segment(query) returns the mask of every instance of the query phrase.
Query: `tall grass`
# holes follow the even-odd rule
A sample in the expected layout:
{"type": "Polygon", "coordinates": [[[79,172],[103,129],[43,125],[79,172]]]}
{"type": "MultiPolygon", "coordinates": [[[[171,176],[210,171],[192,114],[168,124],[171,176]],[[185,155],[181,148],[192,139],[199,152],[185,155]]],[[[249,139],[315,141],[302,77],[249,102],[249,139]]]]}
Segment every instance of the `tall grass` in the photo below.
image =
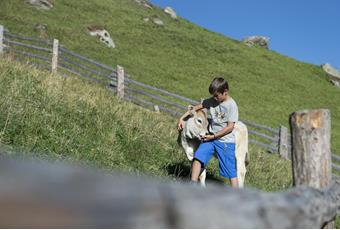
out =
{"type": "Polygon", "coordinates": [[[119,168],[129,171],[135,171],[142,170],[151,174],[165,175],[163,168],[172,161],[181,158],[182,154],[176,145],[174,138],[175,132],[172,118],[164,116],[156,116],[151,112],[119,100],[103,87],[87,83],[75,78],[65,78],[58,76],[54,76],[46,72],[41,73],[31,68],[28,72],[26,67],[14,65],[9,62],[1,62],[0,85],[5,87],[0,87],[1,96],[0,103],[0,142],[7,145],[16,146],[25,146],[29,152],[48,153],[58,157],[71,158],[110,168],[119,168]]]}
{"type": "MultiPolygon", "coordinates": [[[[0,62],[0,84],[7,87],[0,87],[0,142],[4,145],[18,147],[25,147],[27,152],[39,153],[43,157],[50,156],[57,159],[77,160],[108,169],[118,169],[136,173],[147,173],[152,175],[182,179],[188,177],[190,166],[176,141],[177,140],[176,119],[163,114],[158,114],[118,99],[107,89],[75,77],[63,77],[45,72],[40,72],[30,67],[19,65],[7,60],[0,62]]],[[[248,184],[266,190],[284,189],[289,186],[290,176],[286,174],[288,162],[283,162],[277,157],[270,158],[266,153],[258,153],[260,149],[251,149],[251,154],[254,154],[253,161],[249,168],[248,184]],[[281,177],[280,173],[286,175],[281,177]]],[[[217,161],[209,165],[210,178],[219,181],[217,166],[217,161]]]]}
{"type": "MultiPolygon", "coordinates": [[[[40,159],[46,159],[54,161],[74,161],[108,170],[121,170],[135,175],[144,174],[177,180],[188,180],[190,169],[190,164],[176,142],[177,137],[176,120],[163,114],[158,114],[118,99],[107,89],[75,77],[63,77],[40,71],[28,66],[20,65],[9,60],[0,60],[0,152],[13,155],[19,152],[32,155],[40,159]]],[[[270,155],[257,147],[250,144],[251,162],[249,166],[245,185],[267,191],[280,191],[291,187],[291,167],[290,162],[280,159],[278,155],[270,155]]],[[[217,183],[222,184],[222,179],[218,175],[217,159],[213,159],[208,167],[208,183],[217,183]]]]}

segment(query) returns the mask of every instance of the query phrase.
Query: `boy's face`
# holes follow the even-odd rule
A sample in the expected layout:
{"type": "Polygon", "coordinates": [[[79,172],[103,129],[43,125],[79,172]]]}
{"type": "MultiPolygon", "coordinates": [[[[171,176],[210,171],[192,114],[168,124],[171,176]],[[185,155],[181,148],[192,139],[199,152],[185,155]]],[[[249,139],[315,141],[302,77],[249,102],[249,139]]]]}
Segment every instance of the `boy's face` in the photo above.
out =
{"type": "Polygon", "coordinates": [[[227,95],[228,95],[227,91],[222,92],[224,93],[216,92],[214,93],[213,96],[216,101],[220,103],[226,100],[227,99],[227,95]]]}

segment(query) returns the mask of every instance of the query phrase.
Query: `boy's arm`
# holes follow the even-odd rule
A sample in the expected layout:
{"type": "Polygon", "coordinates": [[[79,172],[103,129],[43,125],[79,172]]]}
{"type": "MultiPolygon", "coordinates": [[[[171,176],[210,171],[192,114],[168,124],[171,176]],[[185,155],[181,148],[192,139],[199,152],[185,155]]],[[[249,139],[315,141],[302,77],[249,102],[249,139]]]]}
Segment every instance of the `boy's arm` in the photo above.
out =
{"type": "Polygon", "coordinates": [[[235,122],[228,122],[226,127],[221,130],[218,132],[214,134],[215,139],[216,138],[219,138],[224,136],[229,133],[233,131],[235,124],[235,122]]]}
{"type": "Polygon", "coordinates": [[[200,104],[193,106],[192,109],[190,109],[181,116],[178,122],[178,130],[182,130],[183,128],[183,123],[185,118],[190,115],[192,110],[196,111],[200,110],[204,108],[203,105],[204,104],[200,104]]]}
{"type": "Polygon", "coordinates": [[[202,137],[202,140],[207,141],[219,138],[224,136],[229,133],[234,129],[235,123],[236,122],[228,122],[227,126],[218,132],[214,134],[210,135],[205,135],[207,136],[202,137]]]}

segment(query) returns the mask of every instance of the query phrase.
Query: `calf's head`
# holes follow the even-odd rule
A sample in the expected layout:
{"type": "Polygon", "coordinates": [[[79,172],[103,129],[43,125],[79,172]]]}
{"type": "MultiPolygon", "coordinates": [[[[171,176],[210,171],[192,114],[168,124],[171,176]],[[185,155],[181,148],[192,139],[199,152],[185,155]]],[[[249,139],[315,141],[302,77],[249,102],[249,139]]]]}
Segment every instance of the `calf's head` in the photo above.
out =
{"type": "Polygon", "coordinates": [[[185,120],[183,131],[185,136],[190,139],[200,139],[200,137],[205,135],[208,134],[208,121],[206,113],[204,110],[195,111],[191,105],[189,108],[190,113],[188,117],[185,120]]]}

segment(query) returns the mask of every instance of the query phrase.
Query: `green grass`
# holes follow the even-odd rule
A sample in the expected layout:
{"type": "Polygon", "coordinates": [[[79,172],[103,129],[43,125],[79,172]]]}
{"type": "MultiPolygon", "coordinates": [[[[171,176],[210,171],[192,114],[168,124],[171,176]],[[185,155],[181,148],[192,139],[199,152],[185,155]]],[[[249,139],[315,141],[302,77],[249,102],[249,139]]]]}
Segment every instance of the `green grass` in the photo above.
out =
{"type": "MultiPolygon", "coordinates": [[[[0,87],[0,142],[1,153],[23,157],[22,155],[53,161],[74,161],[82,164],[95,166],[107,170],[118,170],[137,175],[143,174],[177,180],[188,180],[190,164],[176,142],[177,132],[175,119],[163,114],[158,114],[118,99],[107,89],[76,77],[67,78],[36,70],[32,67],[21,65],[9,60],[0,60],[0,84],[7,87],[0,87]]],[[[291,187],[291,162],[281,159],[276,155],[270,155],[257,147],[250,144],[251,162],[247,169],[246,186],[268,191],[282,191],[291,187]]],[[[223,183],[218,174],[217,159],[213,159],[208,167],[208,183],[223,183]]]]}
{"type": "Polygon", "coordinates": [[[126,71],[135,79],[197,100],[208,95],[207,87],[214,76],[222,75],[226,77],[230,84],[232,96],[236,99],[239,106],[241,119],[254,121],[274,127],[281,125],[289,126],[288,118],[291,113],[298,110],[307,109],[327,108],[331,110],[332,118],[332,150],[340,153],[340,106],[336,99],[340,97],[340,90],[330,84],[326,75],[319,66],[304,63],[282,55],[276,52],[255,47],[250,48],[240,42],[197,26],[184,19],[173,20],[158,8],[152,10],[141,7],[132,0],[94,0],[90,1],[62,0],[54,1],[55,8],[50,11],[39,11],[20,0],[1,0],[0,5],[0,22],[13,33],[34,36],[42,36],[49,39],[58,38],[65,47],[84,55],[114,67],[118,64],[124,66],[126,71]],[[109,31],[117,46],[117,49],[108,49],[94,37],[88,35],[86,29],[90,25],[102,25],[109,31]],[[166,26],[160,27],[143,21],[144,17],[155,16],[161,17],[166,26]],[[41,35],[32,29],[35,23],[47,23],[47,30],[46,35],[41,35]]]}
{"type": "Polygon", "coordinates": [[[12,146],[25,146],[28,152],[45,153],[56,157],[69,158],[108,168],[117,168],[128,171],[142,171],[157,175],[163,175],[167,174],[162,170],[168,164],[181,158],[182,154],[176,145],[175,139],[169,143],[163,140],[171,140],[175,133],[170,117],[156,116],[151,112],[137,107],[131,104],[118,100],[106,88],[86,83],[78,79],[53,76],[46,72],[42,74],[34,70],[27,72],[27,67],[16,67],[5,69],[10,64],[2,61],[1,68],[0,78],[1,85],[5,85],[8,87],[1,87],[0,120],[0,143],[12,146]],[[145,127],[155,127],[146,131],[145,127]]]}
{"type": "MultiPolygon", "coordinates": [[[[23,148],[25,152],[30,152],[41,158],[82,162],[102,168],[122,170],[128,172],[148,174],[156,176],[178,179],[188,179],[190,164],[177,143],[176,119],[169,116],[158,114],[118,99],[106,88],[83,80],[76,77],[62,77],[45,72],[41,72],[31,67],[16,64],[8,60],[0,61],[0,84],[8,87],[0,87],[0,144],[17,148],[23,148]]],[[[280,159],[276,156],[270,156],[259,149],[251,145],[252,162],[248,168],[250,175],[247,179],[247,185],[268,191],[281,190],[289,187],[291,183],[289,163],[280,159]]],[[[218,174],[217,163],[214,159],[208,168],[210,180],[221,181],[218,174]]]]}

